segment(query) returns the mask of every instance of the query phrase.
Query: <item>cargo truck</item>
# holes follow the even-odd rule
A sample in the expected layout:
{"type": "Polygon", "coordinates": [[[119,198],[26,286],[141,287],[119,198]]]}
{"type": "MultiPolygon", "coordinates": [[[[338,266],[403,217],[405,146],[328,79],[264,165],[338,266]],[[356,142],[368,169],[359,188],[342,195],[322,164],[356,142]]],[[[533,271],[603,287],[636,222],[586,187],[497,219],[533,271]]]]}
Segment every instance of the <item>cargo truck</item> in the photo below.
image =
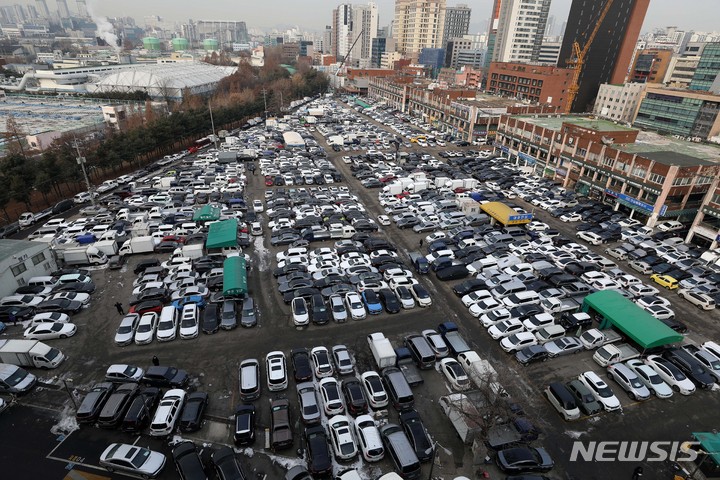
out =
{"type": "Polygon", "coordinates": [[[33,367],[46,369],[57,368],[66,358],[60,350],[51,347],[37,340],[0,340],[0,362],[25,367],[33,367]]]}
{"type": "Polygon", "coordinates": [[[391,342],[382,333],[378,332],[369,334],[367,337],[368,344],[377,365],[379,369],[396,365],[397,359],[395,351],[392,346],[391,342]]]}
{"type": "Polygon", "coordinates": [[[100,251],[104,253],[107,257],[113,256],[118,254],[119,249],[118,244],[116,240],[100,240],[102,241],[95,242],[93,246],[100,251]]]}
{"type": "Polygon", "coordinates": [[[579,311],[582,305],[582,301],[575,300],[574,298],[563,298],[561,299],[552,297],[550,298],[546,298],[540,301],[540,305],[545,312],[555,315],[559,315],[566,312],[573,313],[579,311]]]}
{"type": "Polygon", "coordinates": [[[484,390],[487,395],[491,393],[495,396],[504,397],[508,396],[507,392],[498,380],[498,374],[494,367],[486,360],[482,359],[476,352],[471,350],[459,354],[457,357],[458,362],[462,365],[469,377],[475,384],[480,389],[484,390]]]}
{"type": "Polygon", "coordinates": [[[482,427],[480,423],[481,415],[478,409],[465,394],[456,393],[440,397],[438,402],[443,411],[450,421],[464,444],[472,444],[476,436],[480,434],[482,427]]]}
{"type": "Polygon", "coordinates": [[[408,254],[412,264],[418,273],[425,274],[429,272],[430,267],[428,262],[424,255],[418,252],[409,252],[408,254]]]}
{"type": "Polygon", "coordinates": [[[586,350],[590,350],[598,348],[608,344],[614,343],[619,341],[623,338],[619,333],[611,329],[601,330],[592,328],[581,334],[579,338],[586,350]]]}
{"type": "Polygon", "coordinates": [[[57,250],[63,261],[66,266],[79,265],[102,265],[107,263],[108,259],[104,253],[93,246],[88,246],[86,247],[77,247],[57,250]]]}
{"type": "Polygon", "coordinates": [[[438,332],[439,332],[454,355],[471,350],[469,346],[459,333],[457,325],[453,322],[445,322],[438,325],[438,332]]]}
{"type": "Polygon", "coordinates": [[[626,344],[611,344],[600,347],[593,356],[593,360],[601,366],[606,367],[609,365],[639,357],[641,353],[629,344],[625,343],[626,344]]]}
{"type": "Polygon", "coordinates": [[[397,358],[396,363],[397,368],[401,370],[407,382],[411,386],[416,386],[424,383],[424,381],[417,366],[415,364],[411,353],[409,349],[405,347],[399,347],[394,350],[397,358]]]}
{"type": "Polygon", "coordinates": [[[143,253],[150,253],[154,252],[156,243],[152,236],[137,236],[139,237],[134,237],[126,241],[119,249],[119,255],[127,255],[143,253]]]}

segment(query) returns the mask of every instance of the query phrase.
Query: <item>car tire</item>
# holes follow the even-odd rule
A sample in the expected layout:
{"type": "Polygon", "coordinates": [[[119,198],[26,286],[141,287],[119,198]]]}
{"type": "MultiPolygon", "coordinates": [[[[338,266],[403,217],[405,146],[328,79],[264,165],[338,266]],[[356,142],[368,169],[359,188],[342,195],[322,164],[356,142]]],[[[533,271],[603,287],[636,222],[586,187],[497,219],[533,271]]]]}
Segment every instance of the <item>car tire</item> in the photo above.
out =
{"type": "Polygon", "coordinates": [[[680,392],[680,388],[676,385],[674,385],[671,387],[673,391],[678,393],[680,392]]]}

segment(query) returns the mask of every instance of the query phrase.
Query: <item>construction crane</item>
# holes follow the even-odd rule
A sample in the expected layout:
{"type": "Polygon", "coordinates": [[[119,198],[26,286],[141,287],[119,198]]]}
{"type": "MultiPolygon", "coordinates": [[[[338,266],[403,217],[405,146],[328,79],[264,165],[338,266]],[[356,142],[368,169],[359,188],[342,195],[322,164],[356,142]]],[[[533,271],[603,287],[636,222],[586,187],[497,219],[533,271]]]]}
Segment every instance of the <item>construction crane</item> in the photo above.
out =
{"type": "Polygon", "coordinates": [[[606,16],[614,1],[615,0],[607,0],[592,31],[585,43],[584,47],[581,48],[577,38],[573,43],[573,52],[571,57],[567,62],[567,67],[574,69],[571,83],[568,89],[568,94],[566,111],[570,112],[579,90],[579,79],[584,66],[587,53],[593,42],[606,16]]]}
{"type": "Polygon", "coordinates": [[[362,36],[364,29],[362,29],[351,46],[348,50],[347,54],[344,56],[342,61],[337,71],[338,76],[339,76],[341,72],[346,60],[350,55],[354,47],[358,41],[362,36]]]}

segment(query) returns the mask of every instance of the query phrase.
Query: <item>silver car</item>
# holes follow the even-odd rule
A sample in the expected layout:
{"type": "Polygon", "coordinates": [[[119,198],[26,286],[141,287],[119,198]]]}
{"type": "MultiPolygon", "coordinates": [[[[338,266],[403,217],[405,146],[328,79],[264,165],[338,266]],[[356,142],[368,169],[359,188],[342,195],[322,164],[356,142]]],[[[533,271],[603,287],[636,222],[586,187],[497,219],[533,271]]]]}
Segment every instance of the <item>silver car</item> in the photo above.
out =
{"type": "Polygon", "coordinates": [[[337,294],[334,294],[329,297],[330,307],[334,321],[339,322],[346,322],[348,317],[347,311],[343,300],[341,296],[337,294]]]}
{"type": "Polygon", "coordinates": [[[639,378],[628,366],[622,363],[616,363],[607,367],[608,377],[615,381],[627,392],[629,397],[634,400],[647,400],[650,396],[650,392],[643,382],[639,378]]]}
{"type": "Polygon", "coordinates": [[[301,416],[303,423],[307,425],[319,423],[321,418],[320,409],[318,403],[313,382],[304,382],[297,385],[297,391],[299,402],[301,416]]]}
{"type": "Polygon", "coordinates": [[[121,321],[116,333],[114,341],[119,346],[125,346],[130,344],[133,342],[134,336],[140,317],[138,314],[132,313],[126,315],[121,321]]]}
{"type": "Polygon", "coordinates": [[[562,337],[544,344],[543,345],[548,352],[549,357],[554,357],[571,354],[572,353],[577,353],[585,349],[582,343],[577,337],[568,336],[566,337],[562,337]]]}

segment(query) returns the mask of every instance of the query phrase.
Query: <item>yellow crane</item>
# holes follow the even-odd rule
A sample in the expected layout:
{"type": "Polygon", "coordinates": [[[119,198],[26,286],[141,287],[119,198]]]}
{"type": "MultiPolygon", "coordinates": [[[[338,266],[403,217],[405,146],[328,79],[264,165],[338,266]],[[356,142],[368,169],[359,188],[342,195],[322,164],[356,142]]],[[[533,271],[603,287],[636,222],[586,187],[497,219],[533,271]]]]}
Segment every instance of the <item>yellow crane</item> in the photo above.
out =
{"type": "Polygon", "coordinates": [[[615,0],[607,0],[590,35],[587,39],[582,50],[577,39],[573,42],[573,53],[571,57],[567,62],[567,67],[574,69],[572,80],[568,90],[568,94],[566,112],[570,112],[575,99],[579,90],[579,78],[582,72],[587,53],[595,38],[601,26],[603,21],[614,1],[615,0]]]}

